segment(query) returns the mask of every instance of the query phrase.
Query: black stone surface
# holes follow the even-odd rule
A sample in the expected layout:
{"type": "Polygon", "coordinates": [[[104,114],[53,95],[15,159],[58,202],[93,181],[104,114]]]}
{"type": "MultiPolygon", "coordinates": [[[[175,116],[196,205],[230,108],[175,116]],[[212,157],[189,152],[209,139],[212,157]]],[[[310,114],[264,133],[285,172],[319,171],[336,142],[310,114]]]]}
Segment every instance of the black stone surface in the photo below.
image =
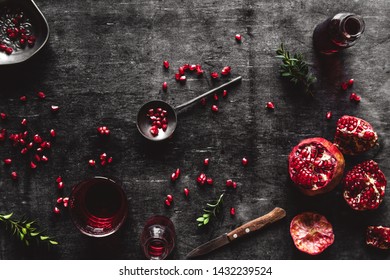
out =
{"type": "Polygon", "coordinates": [[[27,117],[29,134],[39,133],[46,137],[51,128],[56,129],[58,135],[47,155],[50,161],[31,171],[28,159],[7,143],[0,144],[0,158],[10,157],[14,160],[11,167],[0,166],[0,213],[14,212],[15,217],[29,216],[35,220],[61,243],[57,248],[25,247],[0,225],[0,259],[144,259],[138,241],[144,223],[151,215],[162,214],[172,218],[177,232],[176,248],[171,258],[182,259],[195,247],[279,206],[287,210],[287,217],[282,221],[248,238],[207,255],[206,259],[390,259],[390,253],[369,248],[365,245],[364,236],[366,225],[390,225],[390,191],[377,211],[359,213],[350,209],[343,200],[340,186],[330,193],[317,197],[305,197],[291,185],[287,171],[287,157],[292,147],[304,138],[318,136],[332,140],[334,133],[336,120],[346,113],[368,120],[380,134],[381,150],[376,154],[347,159],[347,169],[365,158],[375,158],[385,175],[390,176],[389,143],[390,78],[389,22],[390,5],[388,0],[347,1],[307,0],[293,1],[194,1],[66,0],[60,1],[36,0],[37,4],[48,20],[51,33],[48,43],[40,53],[24,64],[0,67],[0,111],[9,114],[9,120],[0,122],[0,127],[12,132],[21,131],[20,120],[27,117]],[[118,178],[123,182],[129,204],[129,216],[122,230],[112,237],[96,240],[84,237],[73,225],[65,208],[58,217],[52,213],[57,197],[69,195],[72,185],[95,174],[118,178]],[[228,90],[228,97],[217,102],[210,98],[205,108],[198,104],[179,113],[179,122],[173,139],[166,143],[148,143],[139,135],[135,123],[138,108],[148,100],[159,99],[178,105],[237,75],[243,75],[243,83],[228,90]],[[366,23],[365,33],[355,46],[331,57],[317,56],[313,51],[311,38],[314,26],[340,11],[349,11],[362,15],[366,23]],[[303,254],[295,248],[289,233],[289,224],[294,215],[308,210],[323,213],[334,226],[335,243],[322,254],[314,257],[303,254]],[[305,97],[280,78],[278,72],[280,61],[274,58],[275,51],[282,41],[293,52],[302,52],[318,78],[313,99],[305,97]],[[237,191],[228,195],[224,204],[222,217],[207,230],[199,230],[195,221],[207,201],[212,200],[225,189],[224,183],[229,177],[238,182],[237,191]],[[177,68],[185,63],[202,64],[205,76],[188,75],[186,84],[177,83],[174,78],[177,68]],[[92,168],[88,166],[88,160],[99,156],[104,151],[115,159],[110,166],[92,168]],[[232,76],[211,81],[209,72],[221,70],[226,64],[232,67],[232,76]],[[198,187],[195,178],[203,171],[214,179],[214,186],[198,187]],[[111,131],[110,140],[103,141],[96,133],[97,126],[107,125],[111,131]],[[356,79],[353,88],[344,93],[340,89],[340,83],[350,78],[356,79]],[[57,192],[55,180],[59,174],[64,178],[65,187],[62,192],[57,192]],[[169,192],[175,197],[172,208],[164,208],[164,198],[169,192]],[[170,175],[177,167],[183,172],[175,184],[170,183],[170,175]],[[349,102],[351,90],[362,96],[360,104],[349,102]],[[267,111],[264,104],[272,100],[276,107],[273,112],[267,111]],[[11,181],[10,174],[13,169],[19,173],[18,182],[11,181]],[[191,190],[190,198],[185,200],[182,190],[185,186],[191,190]],[[36,91],[44,91],[48,97],[39,101],[36,91]],[[210,158],[210,165],[206,170],[201,163],[205,157],[210,158]],[[61,106],[57,114],[50,113],[50,105],[61,106]],[[170,60],[171,68],[166,71],[161,64],[165,60],[170,60]],[[168,93],[161,91],[162,81],[168,81],[168,93]],[[229,215],[229,207],[235,207],[237,214],[233,219],[229,215]],[[327,111],[333,111],[333,117],[329,122],[324,118],[327,111]],[[246,168],[240,164],[244,155],[250,161],[246,168]],[[210,108],[215,103],[219,105],[219,113],[213,113],[210,108]],[[242,33],[243,41],[238,44],[233,36],[242,33]],[[18,99],[25,94],[29,100],[23,105],[18,99]]]}

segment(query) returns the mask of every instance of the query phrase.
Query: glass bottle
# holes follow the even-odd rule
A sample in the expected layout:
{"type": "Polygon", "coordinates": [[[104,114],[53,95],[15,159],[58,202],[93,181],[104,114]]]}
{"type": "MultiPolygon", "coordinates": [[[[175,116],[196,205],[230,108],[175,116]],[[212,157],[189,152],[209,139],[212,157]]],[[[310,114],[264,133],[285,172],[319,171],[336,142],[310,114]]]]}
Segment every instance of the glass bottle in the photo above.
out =
{"type": "Polygon", "coordinates": [[[336,53],[343,49],[350,47],[356,43],[363,33],[365,28],[365,23],[362,17],[352,13],[339,13],[332,17],[317,25],[314,31],[313,36],[313,44],[315,49],[319,52],[325,54],[331,54],[336,53]]]}

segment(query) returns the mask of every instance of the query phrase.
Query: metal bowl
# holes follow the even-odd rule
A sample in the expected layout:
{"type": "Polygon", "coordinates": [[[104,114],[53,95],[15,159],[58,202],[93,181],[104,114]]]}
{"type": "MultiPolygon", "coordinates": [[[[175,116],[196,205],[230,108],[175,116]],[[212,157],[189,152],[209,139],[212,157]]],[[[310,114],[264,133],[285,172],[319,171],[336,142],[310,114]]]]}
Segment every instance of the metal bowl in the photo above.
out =
{"type": "MultiPolygon", "coordinates": [[[[37,53],[43,47],[47,41],[49,36],[49,27],[47,22],[44,16],[35,3],[31,0],[0,0],[0,10],[1,16],[7,8],[12,12],[23,12],[26,18],[28,18],[32,26],[34,36],[36,37],[35,44],[31,47],[27,46],[23,48],[16,49],[13,53],[9,55],[4,52],[0,52],[0,65],[6,65],[15,64],[23,62],[27,60],[37,53]]],[[[0,24],[0,28],[4,28],[5,24],[0,24]]],[[[0,30],[1,33],[6,31],[0,30]]]]}

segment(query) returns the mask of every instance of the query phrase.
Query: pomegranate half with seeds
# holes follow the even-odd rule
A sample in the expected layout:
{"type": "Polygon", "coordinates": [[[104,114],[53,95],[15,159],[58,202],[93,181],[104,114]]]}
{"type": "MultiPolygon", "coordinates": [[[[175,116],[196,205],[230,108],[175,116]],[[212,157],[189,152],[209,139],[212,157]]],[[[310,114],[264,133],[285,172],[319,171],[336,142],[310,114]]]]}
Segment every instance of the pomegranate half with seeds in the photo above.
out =
{"type": "Polygon", "coordinates": [[[378,208],[384,198],[387,181],[384,174],[379,168],[378,164],[374,160],[370,160],[361,163],[352,168],[346,175],[344,179],[344,191],[343,195],[345,200],[352,209],[361,211],[366,210],[373,210],[378,208]]]}
{"type": "Polygon", "coordinates": [[[290,234],[293,240],[296,247],[301,251],[311,255],[316,255],[321,253],[334,242],[334,237],[333,228],[326,218],[326,217],[317,213],[309,212],[304,212],[294,217],[290,225],[290,234]]]}
{"type": "Polygon", "coordinates": [[[364,120],[353,116],[349,116],[345,115],[340,118],[337,122],[336,135],[335,133],[334,143],[340,150],[343,154],[348,155],[356,155],[361,154],[369,150],[373,147],[377,145],[378,137],[371,124],[364,120]]]}
{"type": "Polygon", "coordinates": [[[338,185],[342,178],[345,165],[344,157],[337,147],[327,140],[323,138],[309,138],[302,141],[292,149],[288,159],[289,163],[289,171],[290,177],[299,190],[306,195],[311,196],[328,192],[334,189],[338,185]]]}
{"type": "Polygon", "coordinates": [[[370,226],[367,228],[366,237],[366,244],[380,249],[390,249],[390,229],[389,227],[377,226],[370,226]]]}

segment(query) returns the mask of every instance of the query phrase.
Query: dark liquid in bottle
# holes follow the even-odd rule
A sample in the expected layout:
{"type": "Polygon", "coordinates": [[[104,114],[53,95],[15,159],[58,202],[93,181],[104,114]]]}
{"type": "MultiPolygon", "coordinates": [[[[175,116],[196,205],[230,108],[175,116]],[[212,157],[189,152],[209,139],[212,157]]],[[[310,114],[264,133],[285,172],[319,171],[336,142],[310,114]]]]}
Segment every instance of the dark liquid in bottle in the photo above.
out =
{"type": "Polygon", "coordinates": [[[121,202],[121,198],[120,193],[115,187],[111,187],[105,184],[98,183],[94,185],[87,190],[85,194],[85,202],[86,210],[92,215],[103,218],[108,218],[114,216],[119,209],[121,202]]]}

